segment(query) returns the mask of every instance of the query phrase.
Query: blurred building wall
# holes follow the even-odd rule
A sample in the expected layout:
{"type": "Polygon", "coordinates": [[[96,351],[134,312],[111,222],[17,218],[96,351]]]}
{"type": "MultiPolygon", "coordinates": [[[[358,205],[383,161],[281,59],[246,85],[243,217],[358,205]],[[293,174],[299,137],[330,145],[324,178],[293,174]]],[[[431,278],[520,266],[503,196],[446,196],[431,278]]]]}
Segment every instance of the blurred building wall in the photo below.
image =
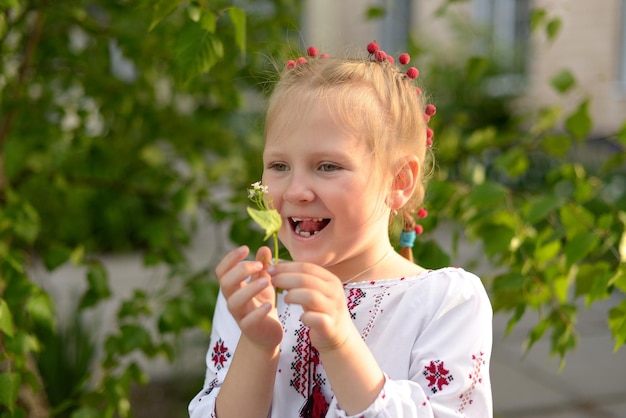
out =
{"type": "MultiPolygon", "coordinates": [[[[577,106],[583,97],[591,97],[590,109],[594,123],[593,136],[610,136],[619,130],[626,119],[626,0],[469,0],[453,5],[457,16],[480,25],[489,26],[495,38],[506,48],[507,42],[512,46],[523,38],[524,82],[522,107],[561,103],[567,113],[577,106]],[[549,41],[544,32],[529,33],[518,30],[522,26],[527,28],[532,8],[545,8],[548,19],[560,17],[563,25],[555,40],[549,41]],[[563,69],[569,69],[578,81],[575,90],[561,97],[549,85],[550,79],[563,69]]],[[[415,39],[428,40],[454,48],[473,47],[474,39],[466,39],[464,44],[458,45],[447,21],[434,15],[445,4],[445,0],[381,0],[364,2],[360,0],[306,0],[304,9],[301,38],[304,45],[315,45],[325,52],[333,54],[360,52],[369,41],[376,40],[387,52],[398,53],[406,49],[406,39],[409,32],[415,39]],[[365,20],[366,12],[371,6],[387,10],[384,18],[365,20]]]]}

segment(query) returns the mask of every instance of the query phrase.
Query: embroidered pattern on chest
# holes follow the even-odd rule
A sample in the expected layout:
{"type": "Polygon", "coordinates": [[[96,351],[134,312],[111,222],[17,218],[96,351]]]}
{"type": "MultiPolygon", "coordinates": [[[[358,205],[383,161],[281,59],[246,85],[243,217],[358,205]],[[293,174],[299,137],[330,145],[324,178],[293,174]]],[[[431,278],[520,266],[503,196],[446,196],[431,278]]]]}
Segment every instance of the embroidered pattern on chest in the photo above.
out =
{"type": "Polygon", "coordinates": [[[365,340],[374,326],[377,316],[381,313],[383,313],[382,304],[383,299],[390,294],[387,287],[383,287],[380,292],[375,295],[374,300],[374,304],[370,313],[370,317],[367,323],[362,332],[361,337],[365,340]]]}
{"type": "Polygon", "coordinates": [[[223,340],[220,337],[215,344],[213,350],[211,358],[213,362],[214,366],[217,370],[221,370],[225,364],[231,356],[229,349],[225,345],[223,340]]]}
{"type": "Polygon", "coordinates": [[[282,313],[279,313],[279,321],[281,324],[284,331],[286,328],[286,323],[288,319],[291,315],[290,314],[290,306],[288,303],[282,313]]]}
{"type": "Polygon", "coordinates": [[[452,375],[449,370],[445,368],[444,362],[440,360],[435,360],[430,362],[430,364],[424,368],[423,374],[428,382],[428,386],[431,390],[433,394],[438,392],[442,390],[443,386],[450,384],[448,383],[454,380],[452,375]]]}
{"type": "Polygon", "coordinates": [[[461,402],[459,407],[458,412],[463,412],[467,406],[471,405],[473,402],[472,396],[475,389],[478,384],[482,383],[482,376],[481,372],[482,366],[486,364],[484,357],[484,353],[481,352],[477,355],[472,355],[472,360],[474,363],[474,367],[473,372],[469,374],[469,378],[472,382],[470,388],[464,393],[460,396],[461,402]]]}
{"type": "Polygon", "coordinates": [[[354,310],[361,302],[365,298],[366,294],[362,289],[354,288],[349,290],[347,298],[347,306],[350,313],[352,320],[356,319],[356,313],[354,310]]]}
{"type": "Polygon", "coordinates": [[[291,370],[293,370],[293,377],[290,381],[290,385],[295,388],[297,392],[306,398],[308,388],[310,383],[309,381],[310,375],[309,370],[311,353],[310,352],[309,328],[302,325],[294,332],[297,338],[296,343],[292,348],[292,352],[294,353],[294,358],[291,364],[291,370]]]}

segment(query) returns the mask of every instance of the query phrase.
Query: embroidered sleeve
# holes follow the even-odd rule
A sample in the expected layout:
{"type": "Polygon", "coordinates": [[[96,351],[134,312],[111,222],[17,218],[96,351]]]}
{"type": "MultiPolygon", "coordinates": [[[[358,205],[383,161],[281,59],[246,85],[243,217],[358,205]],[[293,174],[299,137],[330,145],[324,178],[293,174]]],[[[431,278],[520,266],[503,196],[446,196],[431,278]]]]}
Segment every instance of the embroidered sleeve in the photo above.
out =
{"type": "Polygon", "coordinates": [[[236,323],[228,311],[225,300],[220,291],[216,305],[209,348],[206,357],[206,365],[207,367],[203,389],[193,398],[188,407],[190,418],[216,418],[215,409],[216,398],[229,366],[231,358],[240,336],[240,332],[236,323]]]}
{"type": "Polygon", "coordinates": [[[438,300],[438,305],[434,308],[428,321],[416,337],[412,351],[408,379],[399,379],[387,376],[383,389],[375,401],[363,412],[349,416],[341,409],[336,400],[332,402],[327,418],[402,418],[406,417],[455,418],[492,418],[492,400],[488,369],[492,342],[492,309],[484,288],[477,277],[459,269],[459,274],[453,274],[443,292],[436,291],[423,297],[438,300]]]}

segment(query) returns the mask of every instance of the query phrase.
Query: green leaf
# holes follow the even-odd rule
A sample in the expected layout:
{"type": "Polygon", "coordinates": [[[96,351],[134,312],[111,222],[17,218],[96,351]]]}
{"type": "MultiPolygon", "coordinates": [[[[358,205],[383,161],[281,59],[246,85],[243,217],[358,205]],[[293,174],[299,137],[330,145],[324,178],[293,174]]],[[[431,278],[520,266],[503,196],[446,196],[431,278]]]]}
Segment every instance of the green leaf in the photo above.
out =
{"type": "Polygon", "coordinates": [[[547,317],[540,320],[531,330],[528,335],[528,339],[526,342],[526,348],[525,346],[526,351],[530,350],[535,343],[540,340],[545,333],[548,328],[550,324],[550,319],[551,318],[547,317]]]}
{"type": "Polygon", "coordinates": [[[540,109],[537,121],[530,129],[530,131],[533,135],[537,135],[542,133],[550,129],[554,128],[559,120],[562,110],[559,105],[555,105],[550,107],[540,109]]]}
{"type": "Polygon", "coordinates": [[[557,17],[550,20],[546,26],[546,34],[548,38],[549,41],[553,41],[556,37],[560,31],[562,26],[562,21],[561,19],[557,17]]]}
{"type": "Polygon", "coordinates": [[[44,264],[49,271],[52,271],[69,260],[72,253],[70,249],[62,245],[53,245],[46,250],[43,257],[44,264]]]}
{"type": "Polygon", "coordinates": [[[181,4],[182,0],[158,0],[153,6],[153,14],[151,22],[149,26],[148,30],[151,31],[164,19],[175,11],[181,4]]]}
{"type": "Polygon", "coordinates": [[[476,56],[472,56],[467,60],[465,70],[469,82],[474,82],[478,80],[483,79],[490,66],[490,62],[487,58],[476,56]]]}
{"type": "Polygon", "coordinates": [[[49,329],[53,329],[55,325],[56,319],[54,312],[54,305],[52,299],[48,294],[42,291],[34,294],[29,298],[26,304],[25,309],[33,320],[49,329]]]}
{"type": "Polygon", "coordinates": [[[187,327],[192,325],[194,320],[194,308],[192,302],[187,299],[180,298],[169,301],[165,306],[159,319],[158,324],[159,330],[163,333],[172,332],[177,333],[187,327]]]}
{"type": "Polygon", "coordinates": [[[614,338],[616,342],[614,349],[616,352],[622,345],[626,344],[626,299],[624,299],[616,306],[612,308],[609,312],[609,317],[608,322],[614,338]]]}
{"type": "Polygon", "coordinates": [[[4,299],[0,299],[0,331],[6,335],[10,337],[14,337],[14,327],[12,315],[8,305],[4,299]]]}
{"type": "Polygon", "coordinates": [[[210,70],[224,55],[223,45],[220,38],[205,29],[200,25],[188,19],[183,29],[178,35],[175,45],[176,57],[179,70],[179,76],[183,82],[187,82],[191,79],[210,70]]]}
{"type": "Polygon", "coordinates": [[[282,224],[282,220],[279,213],[275,209],[269,210],[262,210],[254,208],[247,207],[247,211],[250,216],[265,232],[264,240],[269,239],[272,235],[277,233],[280,229],[282,224]]]}
{"type": "Polygon", "coordinates": [[[581,140],[586,138],[591,130],[592,126],[592,120],[589,114],[589,100],[587,99],[582,102],[574,113],[573,113],[566,119],[565,124],[567,129],[576,139],[581,140]]]}
{"type": "Polygon", "coordinates": [[[572,72],[566,69],[561,71],[554,76],[552,78],[550,81],[551,85],[560,93],[562,94],[568,91],[575,86],[576,82],[575,78],[572,73],[572,72]]]}
{"type": "Polygon", "coordinates": [[[533,224],[543,220],[552,212],[562,205],[562,200],[557,197],[552,195],[548,195],[535,198],[529,201],[524,207],[525,219],[527,223],[533,224]]]}
{"type": "Polygon", "coordinates": [[[555,259],[559,253],[561,249],[561,242],[558,240],[554,240],[543,245],[536,247],[534,253],[534,259],[537,264],[541,266],[555,259]]]}
{"type": "Polygon", "coordinates": [[[6,407],[12,412],[14,409],[17,401],[19,390],[21,383],[21,379],[19,373],[6,372],[2,372],[0,375],[0,405],[4,405],[6,407]]]}
{"type": "Polygon", "coordinates": [[[566,264],[568,268],[588,255],[596,246],[599,239],[598,235],[595,233],[585,231],[577,234],[567,241],[564,247],[564,252],[566,256],[566,264]]]}
{"type": "Polygon", "coordinates": [[[196,2],[191,2],[186,8],[187,14],[190,19],[195,22],[199,22],[201,18],[202,14],[202,9],[198,3],[196,2]]]}
{"type": "Polygon", "coordinates": [[[552,135],[548,135],[544,136],[541,140],[541,146],[544,151],[549,155],[558,158],[562,158],[568,155],[568,153],[571,148],[572,144],[572,140],[568,135],[560,134],[556,134],[552,135]]]}
{"type": "Polygon", "coordinates": [[[147,330],[137,325],[132,324],[129,324],[121,326],[120,331],[121,333],[119,337],[119,348],[122,354],[127,354],[135,350],[140,350],[144,352],[149,352],[152,346],[152,341],[150,335],[147,330]]]}
{"type": "Polygon", "coordinates": [[[489,147],[493,146],[497,139],[497,135],[498,133],[496,128],[492,126],[487,126],[489,127],[474,130],[466,141],[465,145],[469,151],[477,153],[489,147]]]}
{"type": "Polygon", "coordinates": [[[505,172],[509,177],[514,178],[518,177],[526,172],[530,164],[526,151],[521,148],[511,148],[497,157],[495,163],[496,167],[505,172]]]}
{"type": "Polygon", "coordinates": [[[606,266],[602,265],[607,263],[582,263],[576,272],[576,279],[575,296],[577,297],[584,296],[590,293],[598,274],[602,274],[606,272],[606,266]]]}
{"type": "Polygon", "coordinates": [[[209,12],[206,11],[201,14],[200,24],[202,28],[211,33],[215,33],[216,29],[217,21],[217,17],[215,13],[208,11],[209,12]]]}
{"type": "Polygon", "coordinates": [[[532,10],[530,18],[531,30],[532,31],[533,31],[537,30],[544,21],[547,15],[547,13],[545,9],[540,8],[536,8],[532,10]]]}
{"type": "Polygon", "coordinates": [[[72,413],[71,418],[102,418],[102,411],[99,410],[94,408],[88,407],[83,407],[79,409],[72,413]]]}
{"type": "Polygon", "coordinates": [[[516,307],[514,314],[510,317],[506,327],[505,334],[505,335],[509,335],[512,331],[515,325],[520,321],[524,314],[526,309],[526,305],[522,304],[516,307]]]}
{"type": "Polygon", "coordinates": [[[102,300],[108,298],[111,294],[108,281],[108,273],[102,264],[98,262],[92,262],[87,273],[88,288],[83,296],[78,308],[82,309],[94,306],[102,300]]]}
{"type": "Polygon", "coordinates": [[[582,206],[572,203],[560,207],[559,215],[561,221],[566,230],[566,235],[571,238],[581,232],[589,231],[595,223],[595,218],[594,214],[582,206]]]}
{"type": "Polygon", "coordinates": [[[468,195],[468,205],[471,207],[485,207],[492,208],[506,201],[507,189],[503,186],[497,183],[489,181],[487,181],[473,188],[468,195]]]}
{"type": "Polygon", "coordinates": [[[236,7],[231,7],[228,12],[230,19],[234,26],[235,32],[235,42],[242,54],[242,56],[245,55],[246,49],[246,38],[247,34],[246,21],[246,14],[244,10],[236,7]]]}
{"type": "Polygon", "coordinates": [[[495,278],[491,287],[493,292],[508,291],[522,291],[527,277],[520,273],[516,272],[513,272],[500,275],[495,278]]]}
{"type": "Polygon", "coordinates": [[[16,9],[19,5],[19,0],[0,0],[0,7],[5,8],[15,7],[16,9]]]}
{"type": "Polygon", "coordinates": [[[387,12],[385,8],[383,7],[371,6],[373,7],[368,7],[365,13],[365,17],[368,21],[385,18],[384,17],[387,12]]]}
{"type": "Polygon", "coordinates": [[[617,133],[616,137],[621,144],[625,146],[626,146],[626,122],[625,122],[618,133],[617,133]]]}

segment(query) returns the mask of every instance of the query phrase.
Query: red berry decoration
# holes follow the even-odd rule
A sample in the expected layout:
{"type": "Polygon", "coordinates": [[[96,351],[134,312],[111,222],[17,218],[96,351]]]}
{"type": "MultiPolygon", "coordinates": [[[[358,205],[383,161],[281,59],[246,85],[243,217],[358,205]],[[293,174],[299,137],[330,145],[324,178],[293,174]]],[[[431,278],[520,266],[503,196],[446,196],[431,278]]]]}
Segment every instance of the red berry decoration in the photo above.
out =
{"type": "Polygon", "coordinates": [[[296,66],[296,62],[293,60],[287,60],[285,64],[286,68],[291,69],[295,67],[296,66]]]}
{"type": "Polygon", "coordinates": [[[426,143],[426,147],[428,148],[432,148],[433,144],[433,142],[432,138],[427,138],[426,143]]]}
{"type": "Polygon", "coordinates": [[[399,62],[403,65],[405,65],[409,63],[410,61],[410,57],[408,53],[402,53],[399,57],[399,62]]]}
{"type": "Polygon", "coordinates": [[[416,94],[419,96],[421,96],[422,92],[422,90],[418,87],[416,87],[416,94]]]}
{"type": "Polygon", "coordinates": [[[386,60],[387,56],[387,55],[384,51],[380,50],[379,50],[375,53],[375,57],[378,62],[382,62],[386,60]]]}
{"type": "Polygon", "coordinates": [[[428,104],[425,109],[425,111],[426,115],[430,116],[434,116],[436,113],[436,107],[432,104],[428,104]]]}
{"type": "Polygon", "coordinates": [[[395,60],[393,56],[389,55],[388,54],[386,58],[389,63],[394,64],[395,62],[395,60]]]}
{"type": "Polygon", "coordinates": [[[427,124],[430,122],[431,117],[429,115],[425,114],[424,115],[424,119],[427,124]]]}
{"type": "Polygon", "coordinates": [[[417,224],[419,225],[416,225],[414,229],[417,235],[421,235],[422,234],[424,230],[422,226],[422,225],[417,224]]]}
{"type": "Polygon", "coordinates": [[[423,208],[420,208],[417,212],[417,214],[418,218],[423,219],[427,217],[428,216],[428,212],[427,209],[423,208]]]}
{"type": "Polygon", "coordinates": [[[428,139],[432,139],[434,135],[434,131],[430,128],[427,128],[427,137],[428,139]]]}
{"type": "Polygon", "coordinates": [[[374,40],[367,45],[367,50],[369,54],[373,54],[377,52],[379,50],[379,46],[378,45],[374,40]]]}
{"type": "Polygon", "coordinates": [[[313,58],[317,56],[318,54],[318,50],[316,47],[312,46],[307,49],[307,54],[308,56],[313,58]]]}
{"type": "Polygon", "coordinates": [[[296,61],[296,65],[300,65],[304,64],[308,62],[306,58],[302,57],[299,57],[296,61]]]}
{"type": "Polygon", "coordinates": [[[329,58],[329,55],[325,53],[324,53],[320,55],[320,58],[329,58]]]}
{"type": "Polygon", "coordinates": [[[419,76],[419,72],[417,68],[413,67],[412,67],[407,70],[406,75],[411,79],[415,79],[419,76]]]}

